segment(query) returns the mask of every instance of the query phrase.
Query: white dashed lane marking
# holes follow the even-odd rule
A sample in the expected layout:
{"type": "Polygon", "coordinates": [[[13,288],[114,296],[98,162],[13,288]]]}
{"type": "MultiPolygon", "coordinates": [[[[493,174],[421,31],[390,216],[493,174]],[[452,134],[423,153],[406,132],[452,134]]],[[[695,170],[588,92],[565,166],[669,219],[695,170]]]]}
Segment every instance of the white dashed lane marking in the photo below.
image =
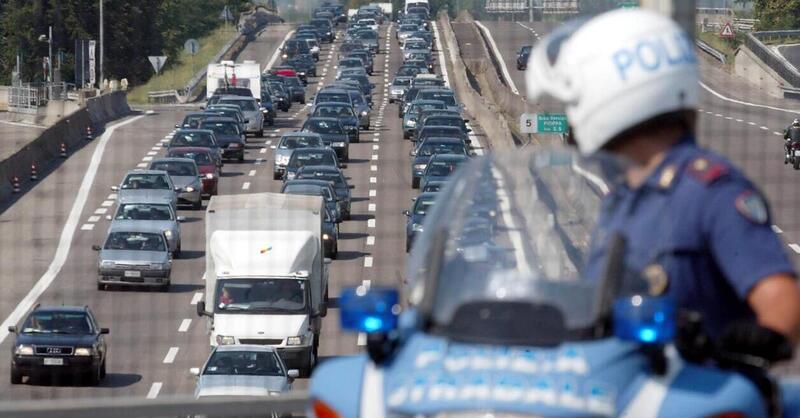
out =
{"type": "Polygon", "coordinates": [[[370,256],[366,256],[364,259],[364,267],[372,267],[373,265],[373,258],[370,256]]]}
{"type": "Polygon", "coordinates": [[[373,219],[369,219],[367,223],[368,228],[375,228],[376,226],[376,221],[373,217],[373,219]]]}
{"type": "Polygon", "coordinates": [[[795,252],[795,253],[800,254],[800,245],[799,245],[795,243],[791,243],[787,245],[795,252]]]}
{"type": "Polygon", "coordinates": [[[187,319],[183,319],[178,329],[178,332],[187,332],[192,322],[192,319],[186,318],[187,319]]]}
{"type": "Polygon", "coordinates": [[[371,202],[368,206],[368,211],[373,212],[377,211],[376,210],[376,204],[372,203],[371,202]]]}
{"type": "Polygon", "coordinates": [[[107,208],[99,208],[95,210],[94,214],[101,215],[106,214],[108,210],[107,208]]]}
{"type": "Polygon", "coordinates": [[[373,246],[375,243],[375,237],[373,236],[368,236],[366,240],[366,245],[369,246],[373,246]]]}
{"type": "Polygon", "coordinates": [[[193,296],[191,300],[190,305],[196,305],[203,297],[203,293],[201,292],[196,292],[193,296]]]}
{"type": "Polygon", "coordinates": [[[84,224],[81,226],[81,230],[89,231],[93,230],[93,229],[95,225],[93,224],[84,224]]]}
{"type": "Polygon", "coordinates": [[[174,362],[175,358],[176,357],[179,350],[179,347],[170,347],[163,361],[164,364],[170,364],[174,362]]]}
{"type": "Polygon", "coordinates": [[[146,399],[155,399],[158,395],[160,391],[162,386],[162,382],[154,382],[151,386],[146,397],[148,398],[146,399]]]}
{"type": "Polygon", "coordinates": [[[244,182],[242,186],[242,190],[249,190],[250,186],[250,182],[244,182]]]}
{"type": "Polygon", "coordinates": [[[112,200],[105,200],[107,201],[103,201],[101,204],[102,207],[109,207],[113,205],[114,203],[114,201],[112,200]]]}

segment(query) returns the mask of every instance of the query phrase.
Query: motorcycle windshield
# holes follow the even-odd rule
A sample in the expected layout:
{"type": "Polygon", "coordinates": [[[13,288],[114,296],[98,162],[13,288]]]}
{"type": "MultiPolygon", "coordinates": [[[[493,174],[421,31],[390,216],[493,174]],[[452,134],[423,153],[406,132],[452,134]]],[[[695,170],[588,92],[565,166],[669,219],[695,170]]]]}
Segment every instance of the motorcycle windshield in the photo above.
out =
{"type": "Polygon", "coordinates": [[[582,271],[588,248],[588,238],[595,224],[603,188],[601,180],[580,166],[570,151],[562,149],[538,150],[534,152],[516,152],[512,155],[497,154],[463,164],[440,195],[432,212],[425,219],[422,232],[409,260],[408,300],[432,323],[430,331],[457,340],[491,344],[556,345],[564,341],[591,338],[591,330],[598,322],[601,281],[583,279],[582,271]]]}

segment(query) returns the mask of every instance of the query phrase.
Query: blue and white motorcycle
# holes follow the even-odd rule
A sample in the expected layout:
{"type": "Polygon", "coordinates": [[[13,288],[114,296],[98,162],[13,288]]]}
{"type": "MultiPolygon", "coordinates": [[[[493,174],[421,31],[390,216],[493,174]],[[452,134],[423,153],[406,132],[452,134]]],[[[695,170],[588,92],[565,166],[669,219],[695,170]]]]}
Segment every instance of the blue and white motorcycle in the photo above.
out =
{"type": "Polygon", "coordinates": [[[311,380],[309,416],[319,418],[510,417],[652,417],[721,418],[800,417],[800,381],[776,382],[757,359],[703,349],[707,356],[688,363],[674,346],[688,346],[694,342],[676,343],[697,321],[680,321],[670,298],[650,296],[647,284],[620,274],[624,242],[617,239],[603,280],[586,281],[579,274],[586,233],[591,229],[598,200],[591,183],[563,150],[499,156],[476,160],[458,172],[425,222],[425,231],[415,247],[408,266],[409,282],[402,302],[398,290],[361,287],[344,291],[340,298],[342,328],[367,334],[367,352],[357,356],[330,360],[318,366],[311,380]],[[410,306],[400,314],[400,304],[410,306]]]}

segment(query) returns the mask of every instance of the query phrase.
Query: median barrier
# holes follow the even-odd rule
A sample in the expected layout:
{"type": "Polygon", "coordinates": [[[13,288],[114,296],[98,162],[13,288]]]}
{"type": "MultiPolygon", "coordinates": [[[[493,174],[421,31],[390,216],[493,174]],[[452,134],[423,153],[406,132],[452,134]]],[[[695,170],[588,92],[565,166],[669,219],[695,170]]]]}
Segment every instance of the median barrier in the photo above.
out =
{"type": "Polygon", "coordinates": [[[4,160],[0,162],[0,203],[5,203],[15,190],[14,178],[20,179],[15,184],[24,188],[26,180],[30,178],[32,166],[36,166],[37,173],[39,177],[48,172],[56,163],[63,161],[62,152],[62,144],[69,155],[86,143],[86,127],[101,125],[130,113],[130,109],[127,103],[125,92],[117,91],[86,100],[86,106],[60,119],[54,124],[45,130],[35,139],[4,160]]]}

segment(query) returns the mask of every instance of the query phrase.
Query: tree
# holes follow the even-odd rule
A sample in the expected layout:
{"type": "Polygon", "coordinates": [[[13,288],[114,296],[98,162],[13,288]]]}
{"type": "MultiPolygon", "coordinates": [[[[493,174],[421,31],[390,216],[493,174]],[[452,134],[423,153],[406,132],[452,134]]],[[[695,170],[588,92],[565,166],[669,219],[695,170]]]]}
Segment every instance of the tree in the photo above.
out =
{"type": "Polygon", "coordinates": [[[800,0],[756,0],[754,7],[756,18],[760,20],[759,26],[759,30],[800,29],[800,0]]]}

